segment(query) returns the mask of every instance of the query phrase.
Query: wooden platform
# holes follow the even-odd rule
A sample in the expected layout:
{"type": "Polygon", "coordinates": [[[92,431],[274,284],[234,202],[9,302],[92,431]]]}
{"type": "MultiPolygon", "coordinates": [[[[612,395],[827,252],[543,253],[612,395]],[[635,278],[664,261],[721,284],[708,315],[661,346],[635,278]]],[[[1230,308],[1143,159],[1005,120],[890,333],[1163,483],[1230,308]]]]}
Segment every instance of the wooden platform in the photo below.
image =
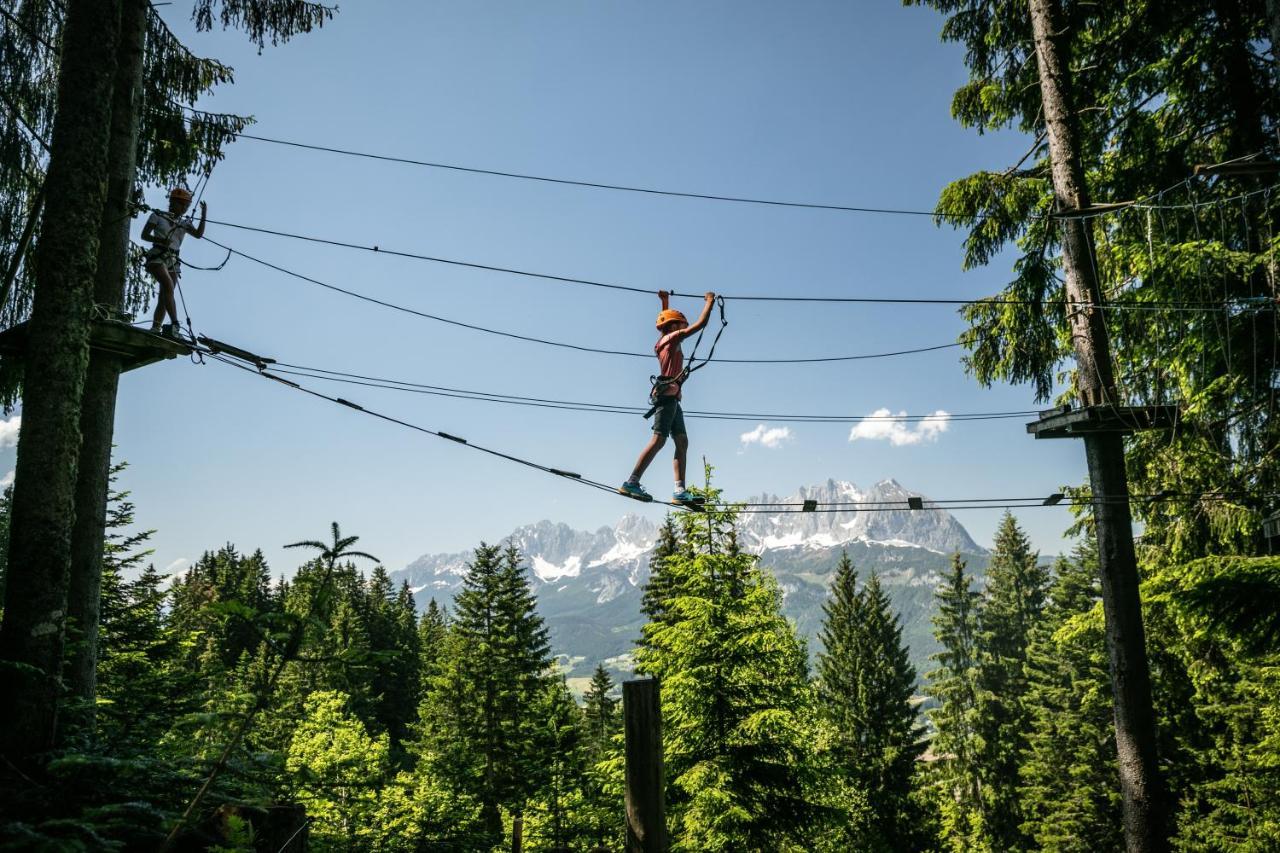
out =
{"type": "MultiPolygon", "coordinates": [[[[122,372],[142,367],[163,360],[188,355],[193,351],[189,344],[168,338],[113,320],[93,320],[90,344],[94,349],[120,356],[122,372]]],[[[23,322],[0,333],[0,354],[22,358],[26,350],[27,336],[27,323],[23,322]]]]}
{"type": "Polygon", "coordinates": [[[1039,439],[1060,438],[1077,438],[1092,434],[1107,433],[1131,433],[1139,431],[1171,429],[1176,422],[1178,411],[1177,406],[1099,406],[1079,408],[1064,407],[1040,412],[1040,420],[1026,425],[1027,432],[1039,439]]]}

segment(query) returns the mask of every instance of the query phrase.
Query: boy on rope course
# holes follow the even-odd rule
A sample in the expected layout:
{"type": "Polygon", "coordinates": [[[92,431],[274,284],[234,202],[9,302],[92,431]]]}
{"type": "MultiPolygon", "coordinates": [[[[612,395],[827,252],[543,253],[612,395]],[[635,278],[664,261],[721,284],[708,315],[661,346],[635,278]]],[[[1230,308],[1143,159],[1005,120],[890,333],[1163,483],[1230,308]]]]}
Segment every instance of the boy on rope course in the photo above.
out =
{"type": "Polygon", "coordinates": [[[181,328],[175,300],[175,289],[180,273],[179,250],[184,237],[189,233],[198,239],[204,236],[207,207],[205,201],[200,201],[200,221],[198,226],[185,214],[193,200],[190,191],[182,187],[174,187],[169,194],[169,208],[167,212],[154,210],[145,223],[141,238],[153,245],[144,255],[146,271],[157,281],[159,288],[156,310],[153,316],[151,331],[175,338],[180,337],[181,328]],[[161,325],[166,313],[172,322],[161,325]]]}
{"type": "MultiPolygon", "coordinates": [[[[654,348],[660,367],[660,374],[651,378],[652,386],[650,397],[652,407],[644,417],[654,416],[653,434],[638,459],[631,475],[618,489],[619,493],[646,502],[654,498],[639,485],[642,476],[670,435],[675,442],[673,502],[696,508],[702,503],[702,498],[689,492],[685,486],[688,438],[681,406],[682,385],[694,368],[697,342],[689,365],[685,365],[681,342],[688,337],[703,330],[706,326],[717,297],[713,292],[706,293],[704,306],[698,320],[690,326],[684,313],[669,307],[670,292],[659,291],[662,308],[657,317],[656,326],[661,335],[654,348]]],[[[721,299],[721,332],[725,324],[721,299]]]]}

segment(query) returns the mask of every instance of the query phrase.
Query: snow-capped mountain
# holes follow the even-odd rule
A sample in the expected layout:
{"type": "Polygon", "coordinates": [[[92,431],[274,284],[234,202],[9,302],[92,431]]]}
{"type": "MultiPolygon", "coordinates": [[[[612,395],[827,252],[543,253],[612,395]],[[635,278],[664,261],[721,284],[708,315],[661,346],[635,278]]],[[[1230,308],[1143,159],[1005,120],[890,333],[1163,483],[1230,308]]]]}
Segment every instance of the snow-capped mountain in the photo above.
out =
{"type": "Polygon", "coordinates": [[[803,487],[795,494],[782,498],[766,495],[750,498],[748,504],[794,504],[815,499],[821,507],[853,503],[864,507],[830,512],[763,514],[745,514],[740,529],[740,539],[757,553],[786,548],[829,548],[852,542],[923,548],[939,553],[983,553],[962,526],[951,514],[930,505],[929,498],[906,489],[894,480],[888,478],[863,491],[851,482],[830,480],[820,485],[803,487]],[[903,506],[909,497],[922,497],[925,506],[924,510],[892,509],[885,505],[903,506]]]}
{"type": "MultiPolygon", "coordinates": [[[[876,570],[903,618],[904,634],[918,663],[934,650],[928,621],[933,605],[933,591],[954,552],[966,555],[972,571],[982,572],[986,554],[952,515],[890,479],[864,490],[849,482],[830,480],[820,485],[803,487],[790,496],[761,495],[747,499],[751,504],[797,504],[810,498],[824,505],[857,503],[865,506],[830,512],[770,512],[742,514],[739,526],[740,542],[775,573],[784,595],[784,608],[804,635],[816,636],[829,577],[842,551],[847,551],[861,572],[876,570]],[[901,507],[909,496],[922,498],[924,510],[888,509],[887,502],[901,507]]],[[[629,514],[615,524],[588,533],[546,520],[518,528],[501,541],[516,546],[530,567],[541,612],[551,631],[553,648],[576,675],[589,671],[596,662],[626,657],[643,621],[638,607],[658,529],[649,519],[629,514]]],[[[394,581],[407,580],[421,607],[432,598],[447,604],[461,584],[471,552],[424,555],[393,575],[394,581]]]]}

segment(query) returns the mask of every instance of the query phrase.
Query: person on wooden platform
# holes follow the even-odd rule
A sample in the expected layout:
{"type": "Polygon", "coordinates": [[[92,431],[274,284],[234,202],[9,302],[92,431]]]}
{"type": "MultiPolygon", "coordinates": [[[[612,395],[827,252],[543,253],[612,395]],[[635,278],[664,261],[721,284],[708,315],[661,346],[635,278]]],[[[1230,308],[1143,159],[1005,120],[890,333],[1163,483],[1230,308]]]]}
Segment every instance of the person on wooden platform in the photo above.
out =
{"type": "Polygon", "coordinates": [[[631,475],[618,489],[619,493],[643,501],[651,501],[653,497],[640,486],[640,479],[670,435],[674,439],[675,451],[673,466],[675,481],[672,502],[689,505],[698,503],[700,499],[686,489],[685,483],[688,437],[680,402],[682,397],[681,386],[687,376],[681,344],[684,339],[700,331],[707,325],[715,300],[715,293],[705,293],[705,301],[700,317],[691,326],[683,313],[669,307],[669,292],[659,291],[662,308],[657,317],[656,326],[661,336],[653,347],[661,368],[651,391],[652,413],[654,417],[653,434],[640,455],[631,475]]]}
{"type": "Polygon", "coordinates": [[[191,204],[192,198],[190,191],[182,187],[174,187],[169,194],[169,211],[154,210],[144,225],[141,238],[153,245],[145,254],[145,269],[157,282],[159,289],[156,309],[153,316],[151,331],[175,338],[180,337],[181,325],[177,313],[175,290],[180,273],[179,250],[184,237],[189,234],[197,238],[203,237],[206,222],[207,204],[200,201],[200,220],[198,225],[194,224],[191,217],[185,215],[191,204]],[[161,325],[167,313],[171,323],[161,325]]]}

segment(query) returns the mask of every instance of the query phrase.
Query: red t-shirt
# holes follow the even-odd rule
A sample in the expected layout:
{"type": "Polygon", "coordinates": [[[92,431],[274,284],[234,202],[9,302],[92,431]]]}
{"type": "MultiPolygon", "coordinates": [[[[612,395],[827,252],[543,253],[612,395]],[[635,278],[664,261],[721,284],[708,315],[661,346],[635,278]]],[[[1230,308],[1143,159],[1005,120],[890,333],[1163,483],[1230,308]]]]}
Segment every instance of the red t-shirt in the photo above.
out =
{"type": "MultiPolygon", "coordinates": [[[[676,377],[683,369],[684,362],[683,354],[680,344],[683,337],[679,330],[662,336],[655,345],[654,349],[660,364],[660,375],[667,377],[676,377]]],[[[678,400],[681,394],[681,390],[678,384],[673,383],[663,386],[659,396],[665,396],[676,395],[678,400]]]]}

